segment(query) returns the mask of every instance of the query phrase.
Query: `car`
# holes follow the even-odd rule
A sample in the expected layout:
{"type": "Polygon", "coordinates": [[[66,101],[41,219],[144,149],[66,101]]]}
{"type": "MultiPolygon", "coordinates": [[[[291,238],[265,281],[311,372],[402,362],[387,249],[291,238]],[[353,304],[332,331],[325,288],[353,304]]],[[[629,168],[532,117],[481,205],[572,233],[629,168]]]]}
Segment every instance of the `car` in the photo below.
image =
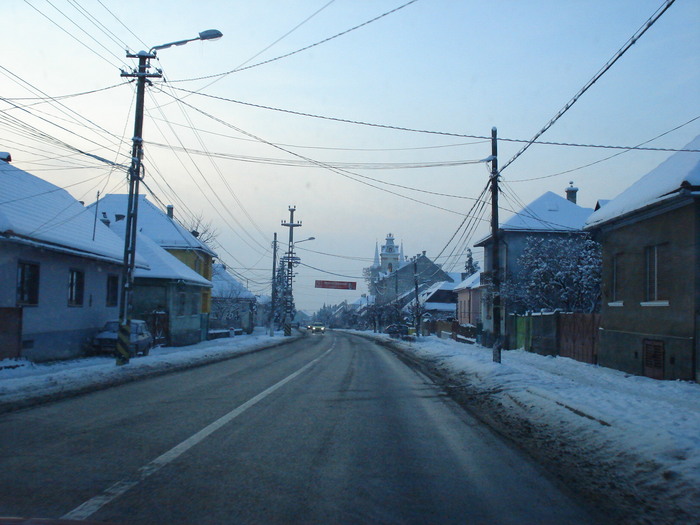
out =
{"type": "Polygon", "coordinates": [[[310,325],[309,328],[312,334],[316,333],[325,334],[326,329],[324,324],[320,322],[315,322],[310,325]]]}
{"type": "Polygon", "coordinates": [[[393,324],[388,326],[384,329],[384,333],[396,338],[408,335],[409,331],[409,326],[402,324],[393,324]]]}
{"type": "MultiPolygon", "coordinates": [[[[140,353],[146,357],[153,345],[153,338],[146,322],[142,320],[131,319],[131,333],[129,349],[129,354],[133,357],[140,353]]],[[[94,353],[101,354],[114,355],[116,351],[116,344],[120,322],[119,320],[112,320],[107,322],[98,334],[94,337],[92,346],[94,353]]]]}

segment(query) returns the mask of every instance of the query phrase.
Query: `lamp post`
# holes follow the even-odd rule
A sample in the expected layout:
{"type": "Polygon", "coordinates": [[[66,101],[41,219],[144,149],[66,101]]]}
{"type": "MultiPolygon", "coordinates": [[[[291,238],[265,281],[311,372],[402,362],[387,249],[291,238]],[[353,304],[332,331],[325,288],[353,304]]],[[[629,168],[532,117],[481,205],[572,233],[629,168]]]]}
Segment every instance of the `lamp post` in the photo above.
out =
{"type": "Polygon", "coordinates": [[[128,53],[126,58],[138,58],[139,62],[137,69],[130,72],[122,71],[121,77],[137,78],[137,91],[135,111],[135,120],[131,160],[131,164],[128,172],[129,188],[126,222],[121,294],[120,295],[120,326],[116,346],[117,355],[116,360],[117,366],[129,363],[130,327],[135,262],[139,184],[142,177],[144,100],[146,83],[148,78],[157,78],[162,76],[160,72],[154,73],[149,73],[150,59],[155,58],[157,50],[182,45],[195,40],[209,40],[221,38],[222,34],[219,30],[207,30],[200,33],[198,37],[192,39],[179,41],[152,47],[149,52],[141,51],[135,54],[128,53]]]}

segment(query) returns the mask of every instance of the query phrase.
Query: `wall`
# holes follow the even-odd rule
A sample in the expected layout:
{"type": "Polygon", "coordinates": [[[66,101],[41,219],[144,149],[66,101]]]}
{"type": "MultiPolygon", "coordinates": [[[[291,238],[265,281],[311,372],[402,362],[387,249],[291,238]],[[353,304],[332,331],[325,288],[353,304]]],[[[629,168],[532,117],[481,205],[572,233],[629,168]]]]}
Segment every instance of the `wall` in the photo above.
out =
{"type": "Polygon", "coordinates": [[[698,204],[694,203],[601,233],[600,240],[603,245],[602,328],[598,363],[636,374],[644,374],[643,351],[645,341],[654,340],[664,342],[664,377],[668,379],[696,379],[698,371],[696,356],[696,313],[698,309],[697,283],[699,278],[697,241],[698,237],[698,204]],[[645,293],[646,273],[645,246],[663,245],[663,257],[659,263],[659,278],[666,302],[647,303],[645,293]],[[616,274],[618,282],[616,297],[613,288],[613,265],[617,254],[619,263],[616,274]]]}
{"type": "Polygon", "coordinates": [[[3,242],[0,257],[0,307],[16,307],[17,264],[19,260],[39,264],[39,300],[37,306],[23,306],[22,356],[35,361],[71,358],[82,354],[85,344],[89,342],[107,320],[119,318],[118,307],[106,307],[107,276],[111,274],[121,276],[121,266],[14,243],[3,242]],[[85,273],[85,289],[83,306],[68,307],[68,274],[70,267],[85,273]]]}

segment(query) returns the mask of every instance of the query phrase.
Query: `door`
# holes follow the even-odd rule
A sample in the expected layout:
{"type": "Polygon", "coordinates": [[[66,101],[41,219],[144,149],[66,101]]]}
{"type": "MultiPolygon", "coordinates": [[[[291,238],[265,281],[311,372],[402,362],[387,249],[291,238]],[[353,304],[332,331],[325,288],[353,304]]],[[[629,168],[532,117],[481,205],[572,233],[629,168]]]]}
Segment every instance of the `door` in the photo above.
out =
{"type": "Polygon", "coordinates": [[[664,363],[665,353],[663,341],[645,339],[643,343],[644,347],[644,375],[651,378],[658,379],[664,379],[664,363]]]}
{"type": "Polygon", "coordinates": [[[22,318],[22,308],[10,307],[4,307],[0,309],[0,359],[11,358],[16,358],[20,357],[21,349],[22,318]]]}

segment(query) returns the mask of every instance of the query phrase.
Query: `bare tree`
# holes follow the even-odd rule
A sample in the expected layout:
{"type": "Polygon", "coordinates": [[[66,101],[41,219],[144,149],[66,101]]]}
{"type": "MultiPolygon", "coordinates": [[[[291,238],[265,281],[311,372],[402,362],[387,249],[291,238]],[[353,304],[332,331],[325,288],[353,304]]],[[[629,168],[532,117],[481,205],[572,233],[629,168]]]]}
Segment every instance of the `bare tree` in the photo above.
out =
{"type": "Polygon", "coordinates": [[[202,242],[209,247],[213,249],[217,243],[217,238],[220,233],[218,229],[214,228],[211,220],[206,221],[201,213],[197,215],[193,216],[191,220],[185,221],[183,222],[183,226],[202,242]]]}

